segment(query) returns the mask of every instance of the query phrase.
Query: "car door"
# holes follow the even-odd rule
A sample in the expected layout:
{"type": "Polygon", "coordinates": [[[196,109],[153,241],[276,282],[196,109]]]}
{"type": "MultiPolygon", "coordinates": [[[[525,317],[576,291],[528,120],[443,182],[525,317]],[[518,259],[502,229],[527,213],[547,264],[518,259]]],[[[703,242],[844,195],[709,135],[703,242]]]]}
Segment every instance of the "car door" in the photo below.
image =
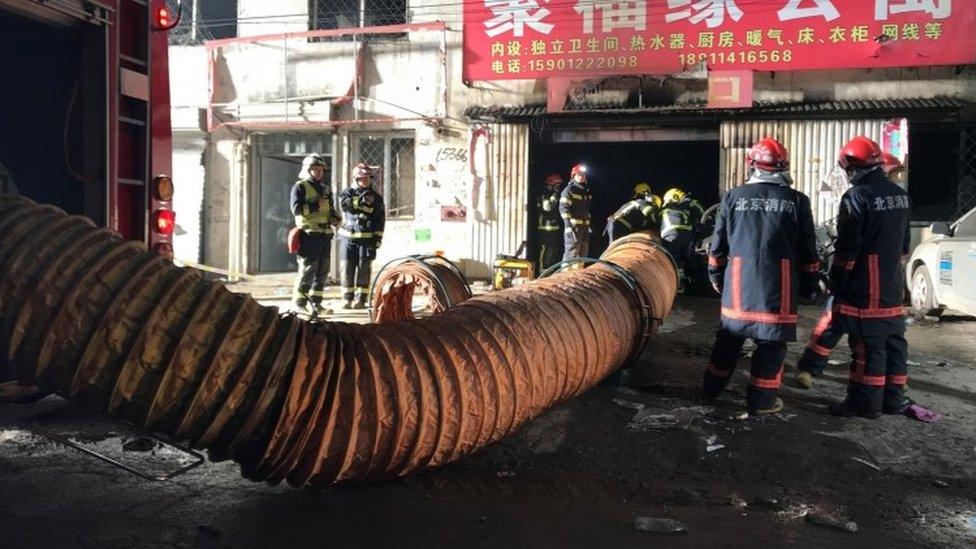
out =
{"type": "Polygon", "coordinates": [[[953,227],[951,235],[941,241],[939,249],[940,284],[946,305],[972,315],[976,315],[976,208],[963,216],[953,227]]]}

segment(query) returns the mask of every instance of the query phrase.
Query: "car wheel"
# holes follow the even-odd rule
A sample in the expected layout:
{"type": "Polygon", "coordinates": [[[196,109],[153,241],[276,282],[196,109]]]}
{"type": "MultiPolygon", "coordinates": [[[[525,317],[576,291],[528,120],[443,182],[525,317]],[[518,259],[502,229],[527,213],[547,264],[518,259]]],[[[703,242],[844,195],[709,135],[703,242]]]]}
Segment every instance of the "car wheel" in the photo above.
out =
{"type": "Polygon", "coordinates": [[[934,292],[934,288],[931,277],[927,268],[925,265],[921,265],[913,273],[911,290],[910,294],[911,308],[913,314],[918,320],[927,316],[938,316],[941,312],[935,303],[934,292]]]}

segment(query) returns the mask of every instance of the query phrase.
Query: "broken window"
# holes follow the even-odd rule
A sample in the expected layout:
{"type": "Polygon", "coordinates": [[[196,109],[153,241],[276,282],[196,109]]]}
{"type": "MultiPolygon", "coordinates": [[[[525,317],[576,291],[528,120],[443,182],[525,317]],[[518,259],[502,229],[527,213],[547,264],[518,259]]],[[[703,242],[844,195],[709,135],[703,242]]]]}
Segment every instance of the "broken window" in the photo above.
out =
{"type": "Polygon", "coordinates": [[[372,166],[376,171],[374,182],[374,189],[383,195],[387,219],[413,218],[415,210],[415,138],[409,134],[360,134],[354,136],[352,156],[350,160],[350,168],[361,162],[372,166]]]}

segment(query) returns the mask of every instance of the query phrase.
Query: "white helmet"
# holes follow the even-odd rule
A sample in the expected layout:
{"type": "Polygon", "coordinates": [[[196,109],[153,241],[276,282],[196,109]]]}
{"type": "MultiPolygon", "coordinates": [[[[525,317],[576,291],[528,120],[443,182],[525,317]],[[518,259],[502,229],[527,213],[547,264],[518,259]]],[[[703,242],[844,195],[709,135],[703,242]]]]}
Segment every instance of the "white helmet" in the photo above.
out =
{"type": "Polygon", "coordinates": [[[309,169],[313,166],[322,166],[328,170],[328,164],[325,157],[318,153],[311,153],[304,158],[302,164],[299,175],[299,178],[306,178],[309,174],[309,169]]]}

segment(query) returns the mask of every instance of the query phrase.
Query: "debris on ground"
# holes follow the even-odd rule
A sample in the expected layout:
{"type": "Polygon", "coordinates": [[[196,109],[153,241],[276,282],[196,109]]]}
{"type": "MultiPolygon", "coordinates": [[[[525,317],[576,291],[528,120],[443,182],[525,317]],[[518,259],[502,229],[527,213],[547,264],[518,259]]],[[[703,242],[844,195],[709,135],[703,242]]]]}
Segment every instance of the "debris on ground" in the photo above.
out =
{"type": "Polygon", "coordinates": [[[940,421],[944,417],[940,414],[912,402],[906,406],[905,411],[906,415],[925,423],[934,423],[940,421]]]}
{"type": "Polygon", "coordinates": [[[883,470],[877,465],[861,458],[855,457],[850,458],[854,461],[862,464],[877,471],[883,470]]]}
{"type": "Polygon", "coordinates": [[[718,439],[717,435],[711,435],[706,441],[706,452],[710,452],[709,453],[725,448],[725,444],[718,443],[718,439]]]}
{"type": "Polygon", "coordinates": [[[645,404],[621,399],[612,399],[613,403],[619,406],[630,409],[637,410],[641,410],[645,408],[645,404]]]}
{"type": "Polygon", "coordinates": [[[637,412],[627,426],[628,430],[640,432],[659,429],[688,429],[693,422],[703,418],[712,412],[713,408],[705,406],[677,406],[672,408],[645,407],[637,412]]]}
{"type": "Polygon", "coordinates": [[[678,520],[667,518],[645,517],[636,517],[634,520],[634,526],[639,531],[646,532],[672,534],[677,533],[685,533],[689,530],[686,525],[678,520]]]}
{"type": "Polygon", "coordinates": [[[151,439],[146,437],[138,437],[125,442],[122,447],[123,451],[136,452],[148,452],[154,450],[158,444],[151,439]]]}
{"type": "Polygon", "coordinates": [[[511,471],[498,471],[496,474],[497,478],[514,478],[516,477],[516,473],[511,471]]]}
{"type": "Polygon", "coordinates": [[[806,520],[811,523],[853,533],[858,532],[858,526],[855,522],[842,517],[838,518],[820,514],[806,514],[806,520]]]}

